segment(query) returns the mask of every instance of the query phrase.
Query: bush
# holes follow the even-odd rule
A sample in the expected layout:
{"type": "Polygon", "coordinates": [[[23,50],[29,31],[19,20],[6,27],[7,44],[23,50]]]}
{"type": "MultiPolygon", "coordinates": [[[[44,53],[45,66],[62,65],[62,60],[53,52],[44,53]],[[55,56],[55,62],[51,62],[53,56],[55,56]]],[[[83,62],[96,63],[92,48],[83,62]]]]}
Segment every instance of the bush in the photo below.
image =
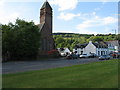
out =
{"type": "Polygon", "coordinates": [[[54,49],[50,51],[48,51],[48,56],[54,58],[60,57],[60,52],[59,54],[58,50],[54,49]]]}

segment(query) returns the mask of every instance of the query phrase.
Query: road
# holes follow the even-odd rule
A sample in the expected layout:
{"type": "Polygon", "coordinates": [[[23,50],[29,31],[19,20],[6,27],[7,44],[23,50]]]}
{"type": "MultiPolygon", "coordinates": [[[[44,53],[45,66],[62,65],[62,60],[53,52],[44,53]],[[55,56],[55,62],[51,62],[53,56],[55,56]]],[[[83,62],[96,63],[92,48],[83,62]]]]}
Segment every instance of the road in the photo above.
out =
{"type": "Polygon", "coordinates": [[[45,69],[54,68],[68,66],[82,64],[90,63],[95,62],[101,61],[97,59],[99,58],[91,58],[77,59],[71,60],[73,59],[68,60],[63,58],[60,59],[55,59],[45,60],[41,60],[37,61],[39,60],[35,61],[17,61],[7,62],[2,64],[2,73],[4,74],[11,73],[22,72],[36,70],[41,70],[45,69]]]}

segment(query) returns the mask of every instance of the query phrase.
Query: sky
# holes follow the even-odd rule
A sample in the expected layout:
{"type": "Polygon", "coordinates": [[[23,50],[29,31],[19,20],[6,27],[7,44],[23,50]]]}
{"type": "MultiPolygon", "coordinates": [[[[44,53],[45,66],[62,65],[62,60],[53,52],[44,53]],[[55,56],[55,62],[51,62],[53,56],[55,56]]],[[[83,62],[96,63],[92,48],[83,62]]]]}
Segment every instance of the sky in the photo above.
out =
{"type": "MultiPolygon", "coordinates": [[[[113,0],[110,1],[112,2],[108,2],[108,0],[98,0],[100,1],[92,0],[70,0],[48,0],[53,9],[53,31],[54,33],[59,32],[71,33],[90,34],[104,34],[115,33],[115,29],[117,33],[118,31],[118,4],[117,0],[113,2],[113,0]]],[[[10,22],[14,23],[17,18],[23,19],[27,21],[31,21],[35,22],[36,25],[39,24],[40,10],[41,7],[45,1],[46,0],[9,0],[9,2],[5,0],[1,0],[0,5],[0,23],[4,24],[8,24],[10,22]]]]}

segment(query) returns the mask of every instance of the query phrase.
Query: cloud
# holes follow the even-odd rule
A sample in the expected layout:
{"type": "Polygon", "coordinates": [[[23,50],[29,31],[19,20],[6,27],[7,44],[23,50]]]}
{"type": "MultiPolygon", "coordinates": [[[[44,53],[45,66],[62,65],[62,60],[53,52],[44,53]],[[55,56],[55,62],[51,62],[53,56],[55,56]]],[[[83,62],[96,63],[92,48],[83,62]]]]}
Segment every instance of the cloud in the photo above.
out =
{"type": "Polygon", "coordinates": [[[57,10],[62,11],[67,10],[71,10],[75,9],[77,5],[79,0],[51,0],[50,3],[50,4],[57,5],[58,5],[59,9],[57,10]]]}
{"type": "Polygon", "coordinates": [[[94,11],[90,13],[80,13],[76,14],[72,13],[67,13],[61,12],[59,16],[57,17],[60,19],[67,21],[71,20],[75,18],[79,19],[81,23],[80,23],[74,27],[76,28],[74,29],[77,29],[76,32],[81,33],[96,34],[101,32],[100,30],[99,32],[97,28],[99,28],[103,27],[101,28],[105,30],[102,32],[107,33],[108,33],[108,29],[109,31],[111,27],[114,26],[115,26],[116,22],[117,24],[118,19],[114,17],[109,16],[105,17],[101,17],[96,15],[98,14],[94,11]]]}
{"type": "Polygon", "coordinates": [[[99,8],[95,8],[94,10],[97,11],[101,10],[100,6],[99,8]]]}
{"type": "Polygon", "coordinates": [[[77,29],[81,28],[85,28],[94,27],[108,25],[113,24],[117,22],[117,19],[113,17],[110,17],[110,16],[102,18],[98,16],[97,16],[93,18],[88,20],[83,21],[81,24],[77,25],[77,29]]]}
{"type": "Polygon", "coordinates": [[[62,19],[68,21],[68,20],[72,20],[73,18],[78,17],[81,15],[79,14],[67,13],[63,13],[63,12],[59,14],[61,15],[57,17],[60,19],[62,19]]]}
{"type": "MultiPolygon", "coordinates": [[[[100,3],[101,1],[103,5],[104,5],[109,2],[119,2],[119,0],[100,0],[100,3]]],[[[99,0],[97,0],[97,1],[98,1],[99,0]]]]}
{"type": "MultiPolygon", "coordinates": [[[[32,21],[36,24],[35,25],[39,24],[39,21],[38,20],[34,20],[32,21]]],[[[32,20],[32,19],[31,18],[31,20],[32,20]]]]}
{"type": "Polygon", "coordinates": [[[109,16],[105,18],[103,18],[103,24],[108,25],[108,24],[112,24],[117,22],[117,19],[109,16]]]}
{"type": "Polygon", "coordinates": [[[2,15],[0,12],[0,23],[4,24],[8,24],[8,22],[15,22],[15,20],[21,15],[17,12],[11,13],[8,17],[8,14],[3,12],[2,15]]]}
{"type": "Polygon", "coordinates": [[[3,0],[0,1],[0,6],[4,6],[5,5],[5,1],[3,0]]]}
{"type": "Polygon", "coordinates": [[[94,31],[90,30],[83,29],[85,30],[81,30],[77,31],[77,33],[84,34],[92,34],[97,35],[99,32],[94,31]]]}
{"type": "Polygon", "coordinates": [[[79,13],[75,14],[73,13],[69,13],[61,12],[59,16],[56,18],[61,19],[62,19],[66,21],[74,19],[75,17],[79,17],[77,18],[80,19],[86,20],[86,17],[92,17],[96,15],[96,12],[88,13],[79,13]]]}
{"type": "MultiPolygon", "coordinates": [[[[34,21],[36,25],[37,24],[38,24],[37,20],[35,19],[33,20],[28,14],[31,8],[27,7],[23,5],[24,6],[21,5],[15,8],[7,8],[10,6],[5,5],[5,1],[4,3],[0,8],[0,23],[3,24],[8,24],[10,22],[15,23],[16,19],[18,18],[23,19],[27,21],[34,21]]],[[[9,5],[12,3],[7,3],[9,5]]]]}
{"type": "Polygon", "coordinates": [[[67,32],[72,33],[76,33],[71,30],[61,29],[63,30],[55,30],[54,33],[62,33],[60,32],[65,33],[69,33],[67,32]]]}
{"type": "Polygon", "coordinates": [[[8,24],[10,22],[15,22],[15,21],[20,15],[20,13],[16,11],[12,12],[9,12],[6,8],[8,7],[4,5],[7,3],[5,2],[7,1],[3,0],[0,2],[0,23],[3,24],[8,24]]]}
{"type": "Polygon", "coordinates": [[[103,5],[108,2],[110,1],[108,0],[101,0],[101,1],[103,5]]]}
{"type": "MultiPolygon", "coordinates": [[[[118,19],[117,21],[117,18],[112,17],[108,16],[109,17],[104,17],[94,16],[93,18],[84,20],[84,21],[76,26],[76,29],[81,32],[82,30],[82,33],[99,33],[97,32],[92,32],[95,31],[90,29],[95,29],[97,26],[97,28],[101,27],[105,28],[106,33],[108,30],[108,28],[106,27],[108,27],[116,23],[117,23],[118,19]]],[[[99,32],[100,32],[100,31],[99,30],[99,32]]]]}

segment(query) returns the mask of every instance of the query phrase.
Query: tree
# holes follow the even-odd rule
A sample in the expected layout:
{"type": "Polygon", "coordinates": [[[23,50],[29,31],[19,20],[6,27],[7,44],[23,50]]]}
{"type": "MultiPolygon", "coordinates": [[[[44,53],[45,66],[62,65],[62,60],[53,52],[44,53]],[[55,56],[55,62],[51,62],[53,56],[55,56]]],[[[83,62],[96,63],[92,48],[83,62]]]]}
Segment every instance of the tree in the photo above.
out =
{"type": "Polygon", "coordinates": [[[65,41],[63,37],[61,36],[57,37],[55,40],[55,44],[56,42],[57,48],[59,48],[64,47],[64,43],[65,41]]]}
{"type": "Polygon", "coordinates": [[[15,59],[15,58],[19,59],[26,58],[36,57],[38,50],[38,49],[40,46],[40,39],[39,28],[32,22],[27,22],[23,20],[17,19],[15,23],[15,25],[14,25],[11,23],[10,23],[7,25],[2,25],[3,37],[3,55],[5,55],[8,51],[10,54],[11,58],[15,59]]]}
{"type": "Polygon", "coordinates": [[[104,40],[105,39],[101,36],[93,36],[91,37],[86,41],[88,41],[99,42],[104,40]]]}
{"type": "Polygon", "coordinates": [[[83,44],[89,42],[90,40],[94,42],[106,41],[113,40],[118,40],[118,37],[114,35],[116,34],[99,34],[95,36],[94,34],[77,34],[71,33],[73,34],[66,33],[68,34],[62,33],[59,34],[58,32],[57,35],[54,35],[55,41],[57,48],[61,48],[59,47],[66,48],[66,47],[69,48],[71,51],[73,49],[76,44],[83,44]]]}

